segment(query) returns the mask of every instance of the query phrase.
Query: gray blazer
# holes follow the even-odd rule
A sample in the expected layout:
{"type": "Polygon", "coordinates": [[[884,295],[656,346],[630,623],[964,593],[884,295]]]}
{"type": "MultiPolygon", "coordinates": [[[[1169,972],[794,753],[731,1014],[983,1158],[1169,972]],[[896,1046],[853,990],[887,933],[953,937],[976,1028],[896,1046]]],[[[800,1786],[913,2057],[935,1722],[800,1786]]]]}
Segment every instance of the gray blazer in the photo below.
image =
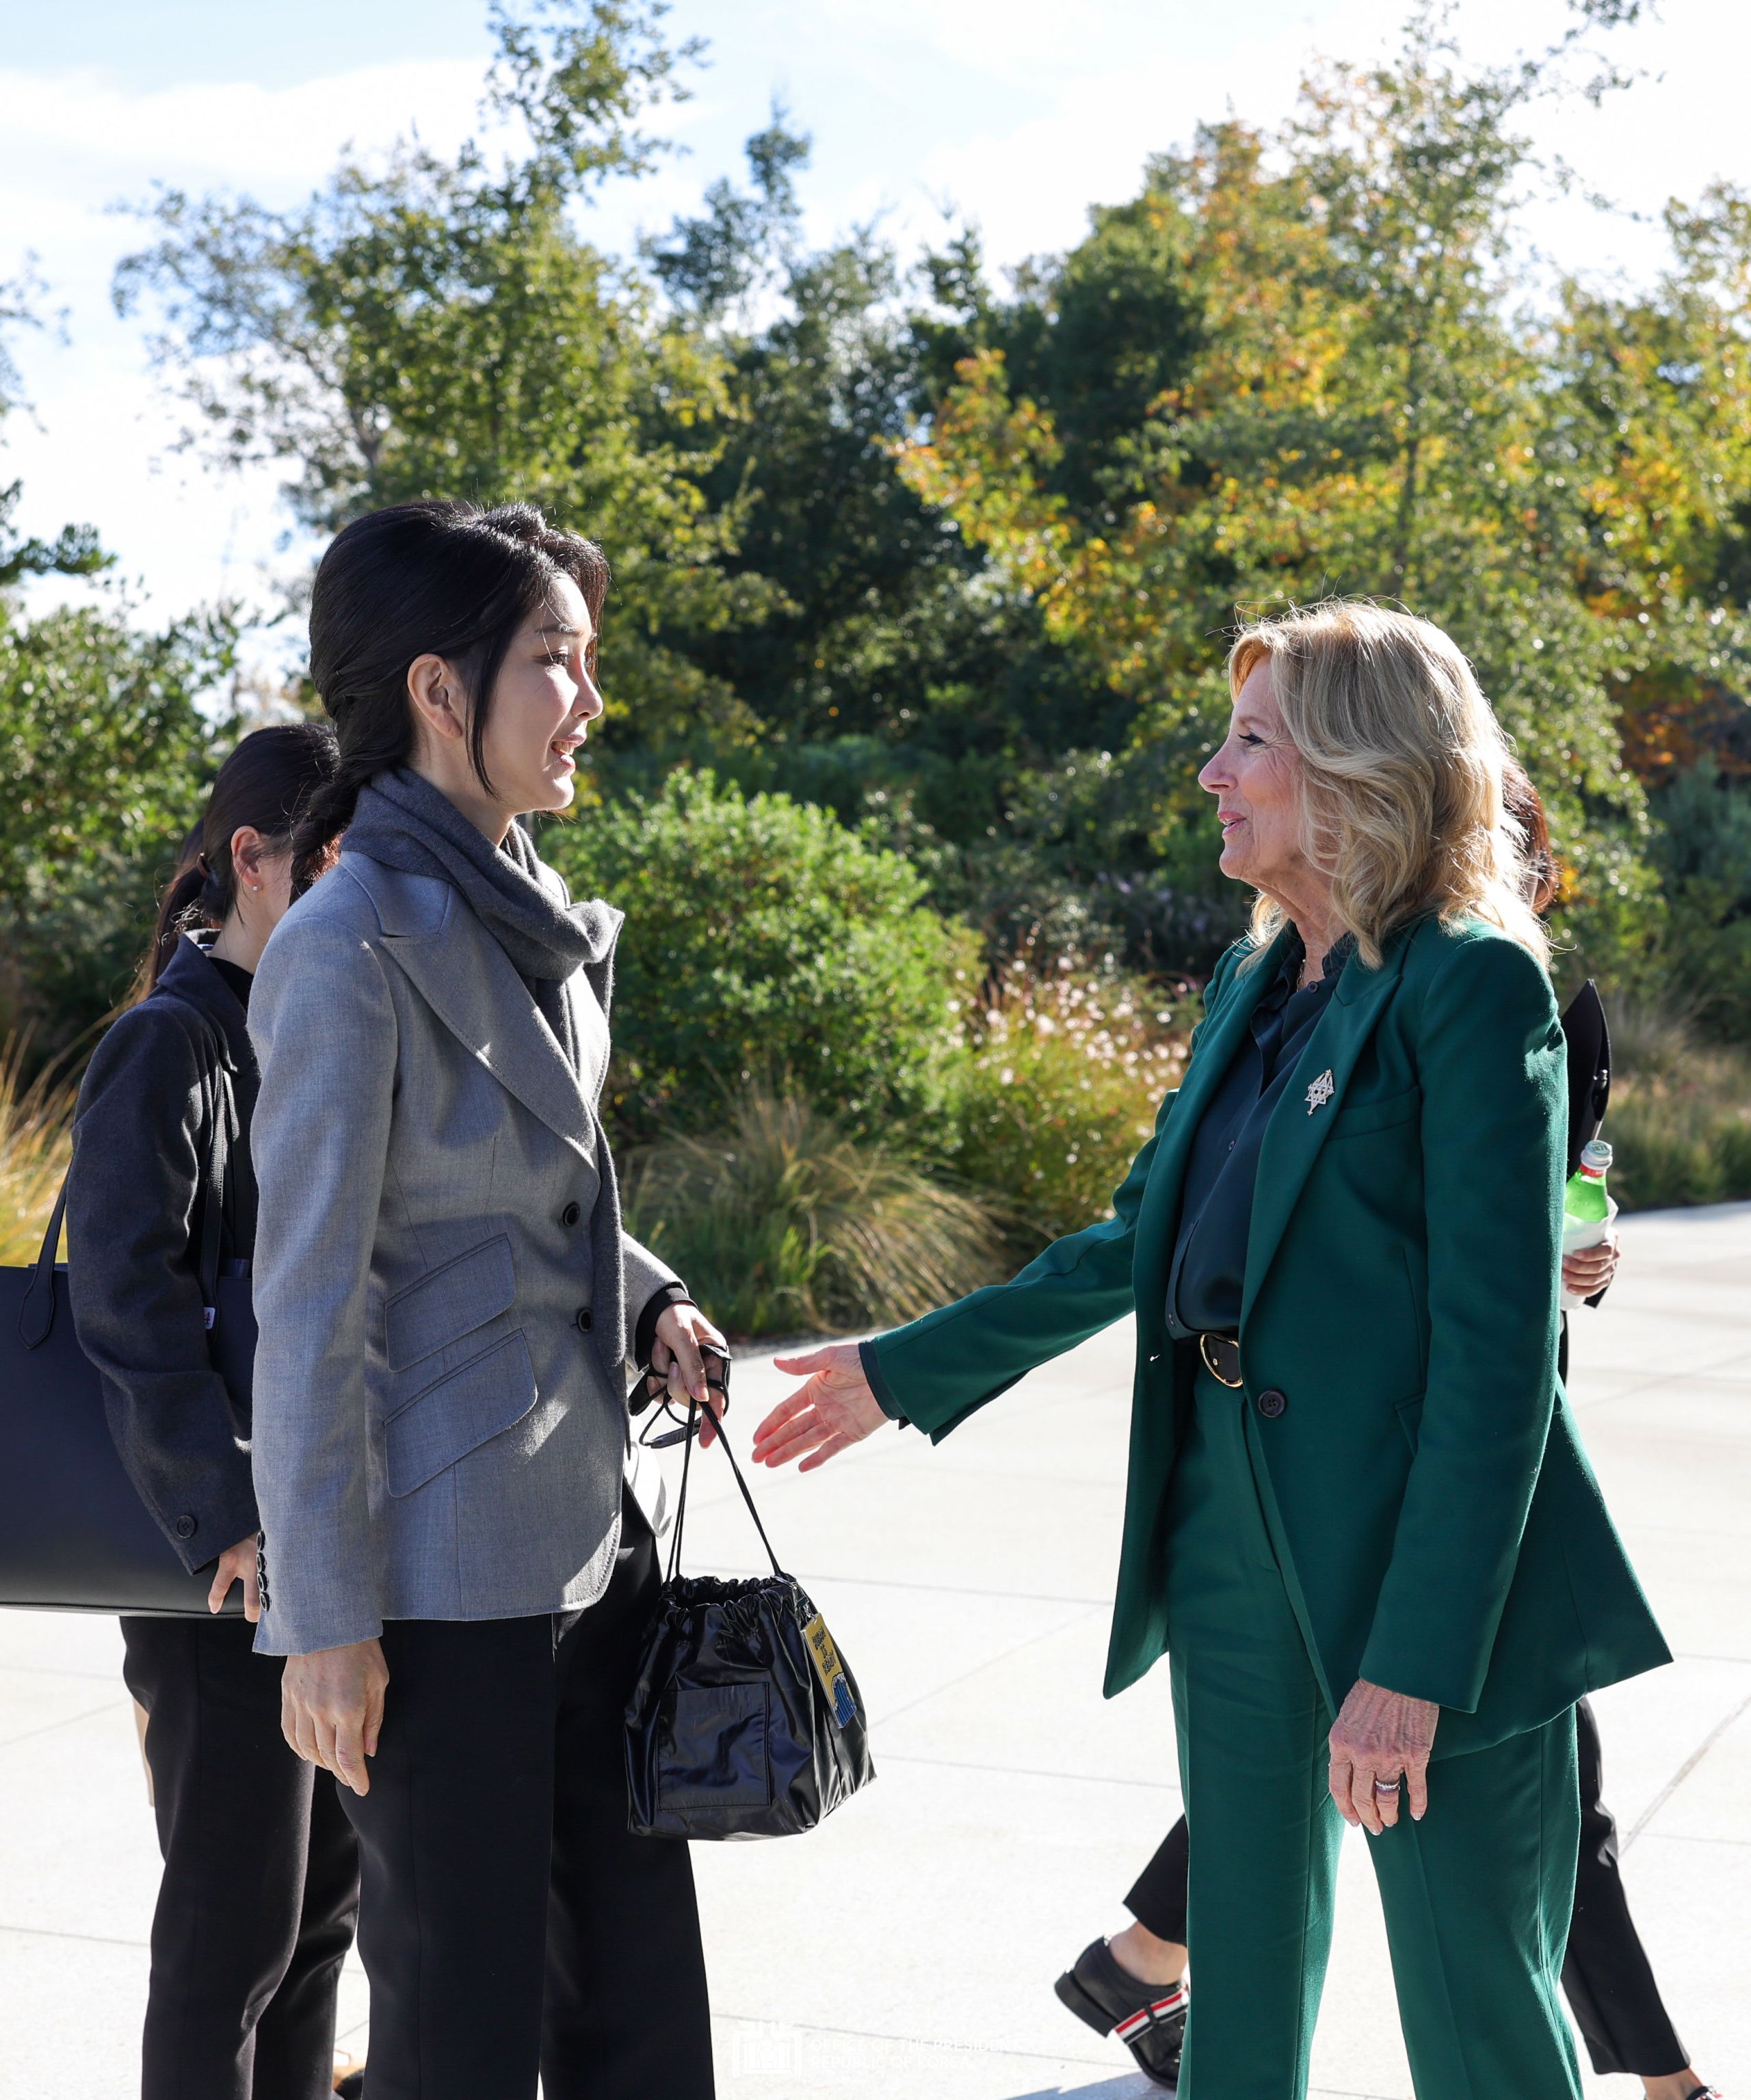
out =
{"type": "Polygon", "coordinates": [[[612,1573],[627,1454],[625,1339],[646,1302],[674,1273],[621,1229],[612,1166],[595,1112],[608,1060],[608,956],[568,985],[586,1074],[581,1088],[528,990],[493,936],[453,886],[347,852],[274,931],[258,971],[248,1016],[263,1074],[252,1136],[260,1201],[254,1270],[257,1318],[253,1462],[266,1577],[258,1650],[294,1654],[370,1638],[391,1618],[480,1619],[538,1614],[593,1603],[612,1573]]]}

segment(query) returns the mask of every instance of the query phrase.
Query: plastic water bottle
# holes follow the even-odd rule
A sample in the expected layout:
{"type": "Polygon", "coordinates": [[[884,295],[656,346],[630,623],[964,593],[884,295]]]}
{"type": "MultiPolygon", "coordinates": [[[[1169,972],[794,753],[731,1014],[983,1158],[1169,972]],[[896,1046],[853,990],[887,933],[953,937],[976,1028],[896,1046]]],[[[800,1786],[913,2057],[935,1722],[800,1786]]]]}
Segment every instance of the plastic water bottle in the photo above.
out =
{"type": "MultiPolygon", "coordinates": [[[[1583,1147],[1579,1166],[1565,1186],[1563,1251],[1565,1255],[1596,1245],[1604,1239],[1619,1211],[1608,1193],[1606,1177],[1613,1157],[1610,1144],[1595,1138],[1583,1147]]],[[[1563,1310],[1573,1310],[1585,1301],[1565,1288],[1560,1295],[1563,1310]]]]}

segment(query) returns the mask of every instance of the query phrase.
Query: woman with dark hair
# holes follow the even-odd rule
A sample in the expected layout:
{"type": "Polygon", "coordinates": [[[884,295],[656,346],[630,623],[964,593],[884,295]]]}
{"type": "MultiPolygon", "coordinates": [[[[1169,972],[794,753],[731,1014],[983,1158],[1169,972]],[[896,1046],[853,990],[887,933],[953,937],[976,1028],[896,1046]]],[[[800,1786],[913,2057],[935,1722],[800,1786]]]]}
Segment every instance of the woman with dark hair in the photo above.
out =
{"type": "Polygon", "coordinates": [[[572,803],[577,751],[603,707],[592,672],[608,571],[599,550],[528,509],[423,501],[366,515],[339,534],[319,566],[311,607],[311,675],[339,735],[339,768],[300,827],[306,858],[346,833],[336,871],[293,907],[268,951],[250,1019],[263,1066],[254,1150],[260,1180],[254,1475],[264,1524],[260,1649],[284,1657],[286,1738],[338,1776],[362,1848],[361,1952],[371,1985],[372,2100],[533,2100],[539,2073],[548,2100],[703,2100],[713,2089],[705,1978],[687,1851],[627,1832],[622,1716],[658,1586],[653,1527],[628,1484],[627,1349],[706,1399],[702,1346],[723,1347],[676,1276],[621,1230],[612,1162],[599,1121],[617,911],[571,901],[517,819],[572,803]]]}
{"type": "Polygon", "coordinates": [[[99,1043],[80,1090],[67,1214],[73,1312],[81,1343],[102,1375],[111,1427],[130,1476],[186,1568],[213,1571],[209,1605],[216,1615],[234,1583],[242,1586],[245,1619],[122,1617],[126,1683],[148,1717],[144,1743],[165,1866],[152,1934],[152,1970],[142,2051],[144,2100],[316,2100],[332,2089],[337,1980],[352,1933],[358,1889],[356,1846],[331,1783],[290,1754],[280,1735],[280,1669],[253,1651],[258,1516],[250,1474],[249,1418],[210,1362],[198,1267],[215,1126],[223,1124],[228,1162],[219,1194],[222,1258],[246,1268],[253,1252],[255,1196],[250,1140],[258,1073],[245,1021],[255,964],[292,894],[292,833],[301,809],[334,772],[335,741],[327,728],[300,722],[246,735],[218,772],[193,854],[166,894],[144,970],[147,995],[119,1017],[99,1043]]]}

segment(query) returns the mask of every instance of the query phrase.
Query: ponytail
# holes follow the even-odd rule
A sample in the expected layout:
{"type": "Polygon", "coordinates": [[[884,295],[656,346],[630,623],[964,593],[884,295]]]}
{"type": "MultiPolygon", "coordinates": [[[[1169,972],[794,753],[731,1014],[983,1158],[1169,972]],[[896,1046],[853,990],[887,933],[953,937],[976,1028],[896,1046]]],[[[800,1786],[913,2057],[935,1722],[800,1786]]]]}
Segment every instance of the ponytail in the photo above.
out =
{"type": "MultiPolygon", "coordinates": [[[[407,684],[409,669],[422,655],[440,655],[453,669],[468,704],[469,753],[475,774],[489,792],[483,748],[497,673],[518,629],[548,598],[557,576],[576,580],[597,627],[609,581],[606,559],[592,541],[549,527],[540,510],[524,504],[483,510],[468,502],[422,499],[372,512],[347,526],[329,545],[317,569],[310,606],[310,677],[337,729],[338,757],[334,774],[307,802],[293,840],[294,891],[307,885],[321,871],[329,848],[352,820],[360,791],[378,774],[408,765],[415,752],[415,723],[407,684]]],[[[595,638],[586,658],[595,670],[595,638]]]]}
{"type": "Polygon", "coordinates": [[[185,926],[207,922],[200,906],[210,878],[201,862],[201,827],[197,825],[184,841],[176,871],[161,900],[151,946],[142,960],[133,995],[135,999],[144,997],[154,986],[185,926]]]}
{"type": "Polygon", "coordinates": [[[325,725],[302,721],[260,730],[242,738],[225,761],[214,779],[201,823],[185,840],[177,869],[160,905],[153,942],[143,962],[138,986],[140,997],[153,990],[184,933],[195,927],[222,927],[237,904],[237,886],[230,843],[238,828],[251,827],[276,852],[291,847],[300,815],[308,801],[333,780],[337,761],[334,735],[325,725]]]}
{"type": "Polygon", "coordinates": [[[352,823],[360,791],[376,774],[402,766],[412,755],[413,721],[410,707],[401,707],[398,721],[377,722],[365,712],[344,711],[338,718],[338,757],[334,774],[307,798],[292,837],[294,896],[301,895],[321,874],[334,844],[352,823]],[[373,737],[369,732],[375,726],[392,732],[373,737]],[[354,730],[353,748],[349,750],[348,728],[354,730]]]}

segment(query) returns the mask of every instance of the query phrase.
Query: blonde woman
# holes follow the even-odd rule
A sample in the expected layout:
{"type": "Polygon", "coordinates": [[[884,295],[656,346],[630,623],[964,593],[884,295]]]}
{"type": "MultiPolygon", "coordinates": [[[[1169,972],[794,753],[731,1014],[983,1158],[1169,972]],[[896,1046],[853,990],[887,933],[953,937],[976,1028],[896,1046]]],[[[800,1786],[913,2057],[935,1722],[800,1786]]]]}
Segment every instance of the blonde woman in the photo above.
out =
{"type": "Polygon", "coordinates": [[[1521,836],[1503,807],[1505,739],[1460,651],[1430,623],[1366,604],[1335,602],[1249,628],[1231,652],[1231,726],[1200,779],[1218,804],[1223,872],[1258,893],[1252,930],[1218,965],[1187,1071],[1102,1223],[1055,1244],[1014,1279],[866,1343],[780,1361],[809,1381],[760,1427],[756,1456],[813,1466],[895,1417],[940,1437],[1026,1372],[1134,1309],[1138,1348],[1129,1489],[1106,1690],[1116,1694],[1169,1654],[1191,1848],[1188,1939],[1198,1974],[1180,2076],[1181,2100],[1302,2096],[1329,1943],[1338,1837],[1346,1821],[1369,1832],[1418,2100],[1553,2100],[1580,2090],[1558,1991],[1579,1838],[1574,1705],[1579,1696],[1669,1659],[1595,1488],[1556,1373],[1564,1061],[1541,929],[1525,897],[1521,836]]]}

